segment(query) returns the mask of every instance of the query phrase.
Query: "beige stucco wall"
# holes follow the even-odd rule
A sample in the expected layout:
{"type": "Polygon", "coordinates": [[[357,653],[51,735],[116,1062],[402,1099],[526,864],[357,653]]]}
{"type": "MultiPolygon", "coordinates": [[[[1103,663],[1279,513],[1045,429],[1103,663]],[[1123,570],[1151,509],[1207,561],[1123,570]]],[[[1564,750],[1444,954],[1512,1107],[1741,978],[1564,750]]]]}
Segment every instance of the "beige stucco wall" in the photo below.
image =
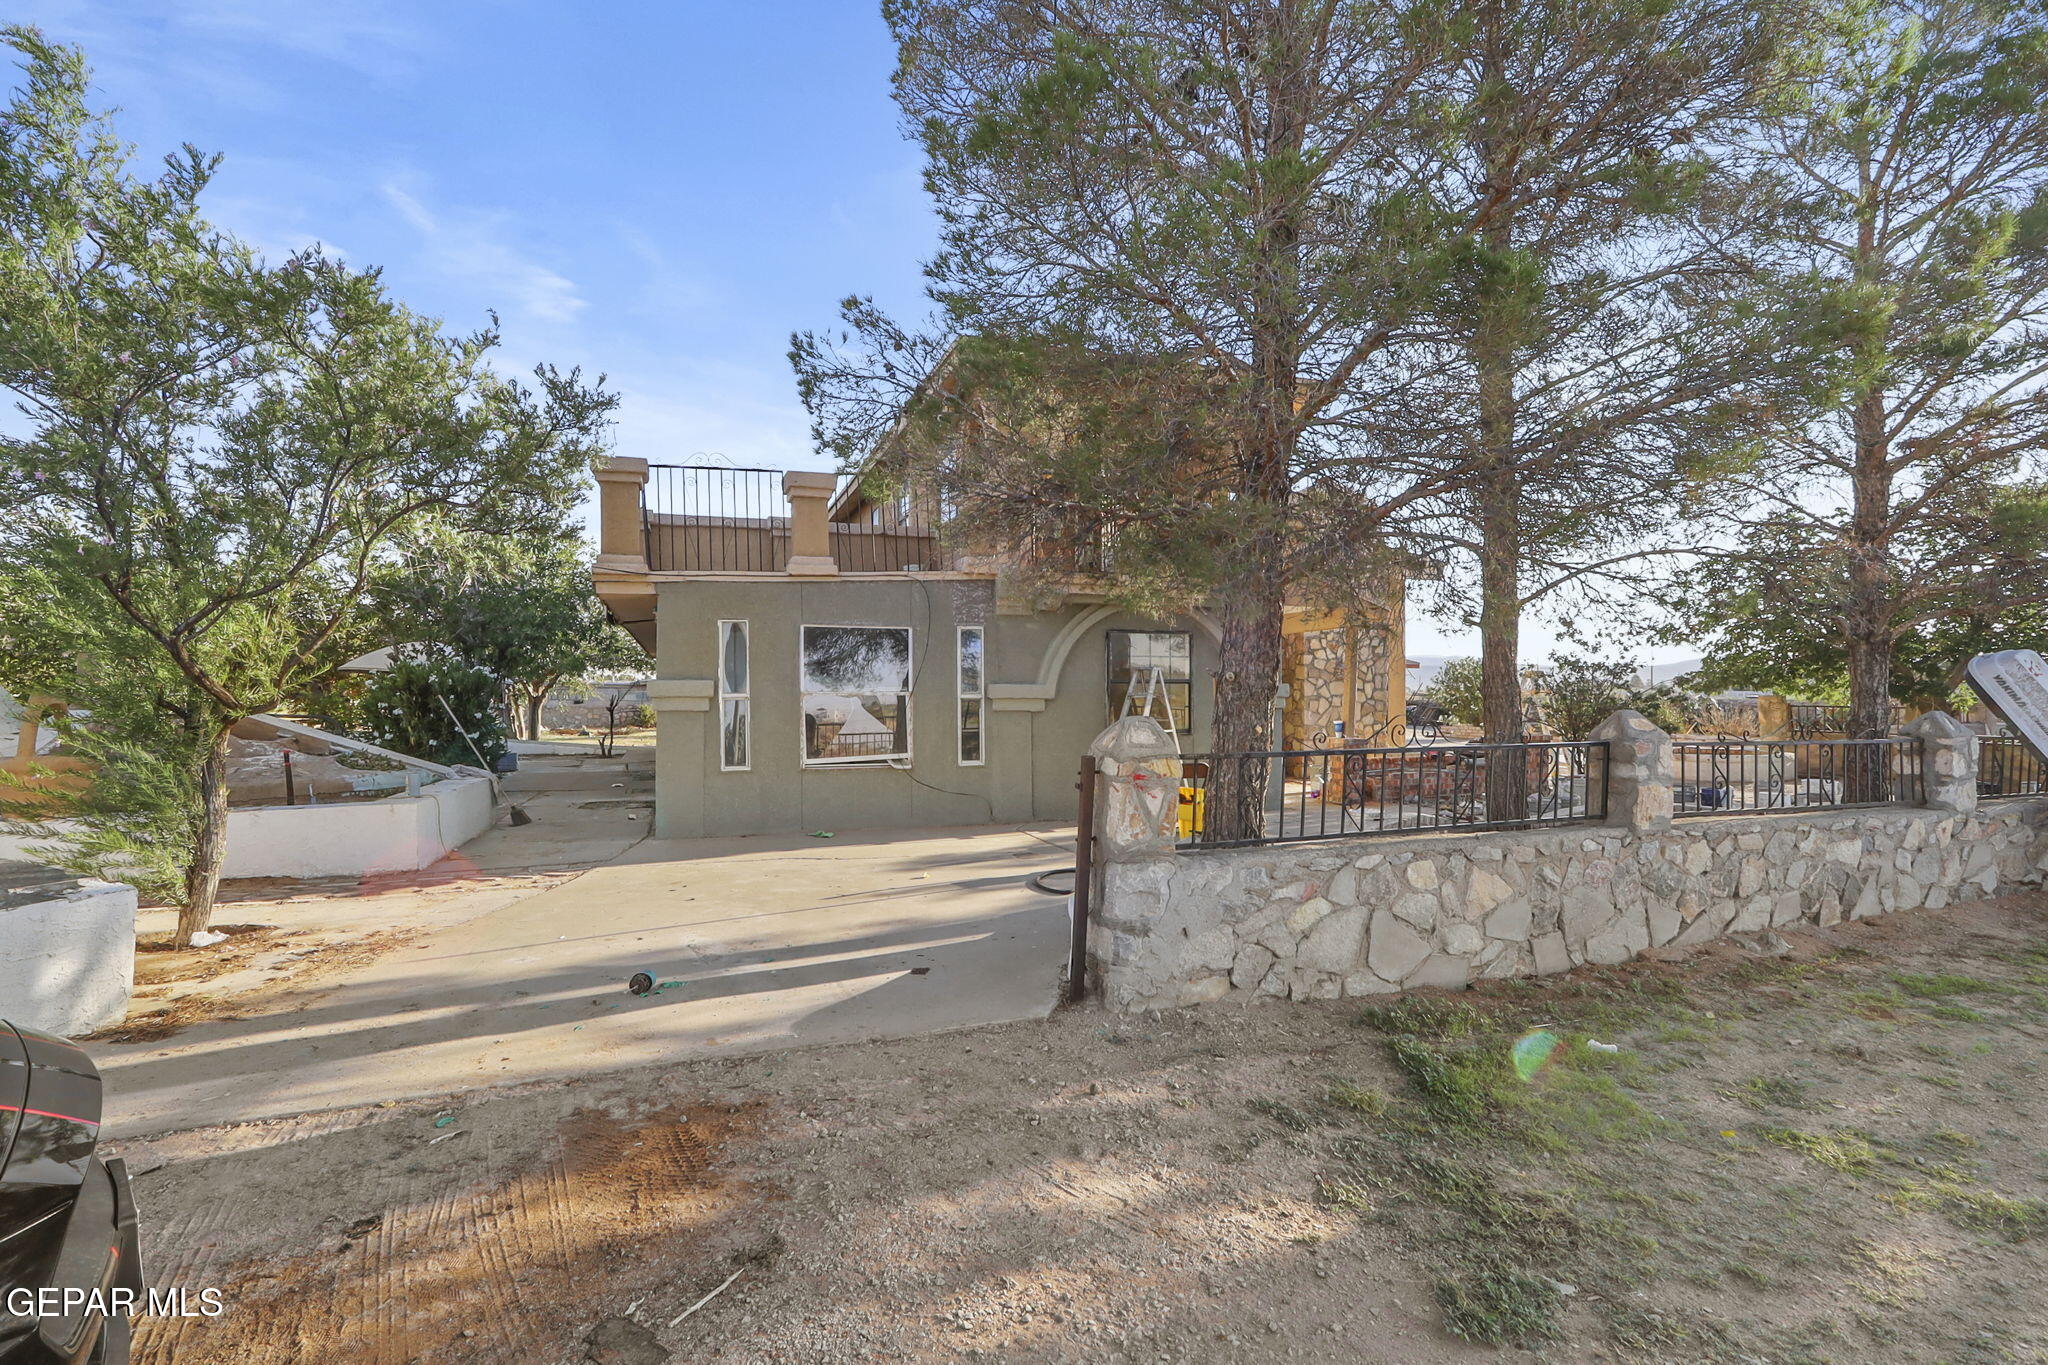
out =
{"type": "Polygon", "coordinates": [[[995,584],[986,578],[906,577],[818,579],[700,579],[660,584],[656,608],[657,676],[649,695],[657,712],[656,835],[680,837],[1072,819],[1076,806],[1075,778],[1082,753],[1109,720],[1106,632],[1112,629],[1189,630],[1193,649],[1191,733],[1181,737],[1188,753],[1207,748],[1217,655],[1214,635],[1197,620],[1146,618],[1081,603],[1031,614],[997,614],[995,584]],[[807,624],[909,626],[912,633],[911,765],[907,772],[881,767],[805,767],[801,761],[800,627],[807,624]],[[714,689],[717,621],[742,618],[751,624],[752,767],[746,772],[720,771],[714,689]],[[955,635],[961,625],[982,625],[986,633],[985,765],[965,767],[957,762],[955,635]]]}

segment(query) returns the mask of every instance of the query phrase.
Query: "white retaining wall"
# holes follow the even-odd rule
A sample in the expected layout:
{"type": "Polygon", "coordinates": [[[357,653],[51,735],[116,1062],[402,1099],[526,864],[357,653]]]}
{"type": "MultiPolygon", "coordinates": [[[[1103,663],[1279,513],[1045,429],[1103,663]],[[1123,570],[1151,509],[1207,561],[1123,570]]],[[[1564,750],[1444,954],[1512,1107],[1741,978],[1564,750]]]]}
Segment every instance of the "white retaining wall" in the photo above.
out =
{"type": "MultiPolygon", "coordinates": [[[[223,877],[322,877],[423,869],[492,826],[496,811],[491,780],[469,769],[466,775],[425,786],[418,797],[388,797],[369,801],[333,802],[311,805],[239,808],[230,810],[223,877]]],[[[0,860],[33,861],[29,847],[39,841],[0,832],[0,860]]]]}
{"type": "Polygon", "coordinates": [[[99,881],[66,879],[44,887],[10,893],[0,880],[0,1019],[62,1035],[85,1033],[120,1019],[125,1013],[133,984],[137,895],[132,887],[99,881]]]}
{"type": "Polygon", "coordinates": [[[417,797],[389,797],[376,800],[235,809],[230,812],[223,877],[325,877],[423,869],[492,826],[495,812],[493,785],[485,776],[464,776],[426,786],[417,797]]]}

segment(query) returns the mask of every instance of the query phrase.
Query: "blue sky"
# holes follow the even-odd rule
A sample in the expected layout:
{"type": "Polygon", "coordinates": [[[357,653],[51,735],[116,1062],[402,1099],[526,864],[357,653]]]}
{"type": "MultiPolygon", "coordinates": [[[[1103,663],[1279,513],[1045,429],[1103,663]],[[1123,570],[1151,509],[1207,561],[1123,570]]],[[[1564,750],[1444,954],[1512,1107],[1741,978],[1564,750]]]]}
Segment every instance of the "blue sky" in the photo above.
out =
{"type": "Polygon", "coordinates": [[[913,147],[900,137],[887,92],[892,50],[874,4],[859,0],[756,4],[377,3],[304,5],[282,0],[154,0],[148,4],[17,1],[15,15],[87,50],[103,103],[119,106],[118,129],[148,163],[186,140],[225,157],[209,198],[212,218],[263,248],[283,252],[317,240],[356,264],[381,264],[396,295],[462,330],[500,312],[508,367],[548,360],[608,373],[623,399],[615,438],[619,452],[675,462],[714,452],[748,464],[816,466],[784,354],[791,329],[829,323],[838,297],[857,290],[914,310],[933,233],[913,147]]]}
{"type": "MultiPolygon", "coordinates": [[[[143,3],[16,0],[11,14],[87,51],[103,103],[146,165],[186,141],[225,158],[209,195],[211,217],[255,245],[280,255],[317,240],[353,263],[380,265],[398,297],[464,331],[499,312],[507,369],[548,361],[606,373],[622,398],[614,440],[617,452],[675,464],[711,457],[776,468],[827,467],[811,449],[784,352],[792,329],[829,326],[841,296],[860,291],[901,314],[921,312],[921,265],[936,237],[914,146],[901,137],[887,86],[894,55],[875,0],[570,4],[467,0],[304,4],[291,0],[153,0],[143,3]]],[[[1411,616],[1410,653],[1476,654],[1476,639],[1411,616]]],[[[1525,626],[1525,657],[1540,658],[1553,638],[1534,620],[1525,626]]]]}

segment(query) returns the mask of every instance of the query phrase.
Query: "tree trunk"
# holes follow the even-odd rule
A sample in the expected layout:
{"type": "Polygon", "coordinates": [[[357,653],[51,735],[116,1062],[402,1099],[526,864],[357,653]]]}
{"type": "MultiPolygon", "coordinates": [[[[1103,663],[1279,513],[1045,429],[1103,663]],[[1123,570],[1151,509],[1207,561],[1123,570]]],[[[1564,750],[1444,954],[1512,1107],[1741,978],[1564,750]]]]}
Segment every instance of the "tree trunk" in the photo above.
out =
{"type": "Polygon", "coordinates": [[[1512,358],[1499,348],[1483,345],[1474,347],[1479,375],[1479,427],[1482,466],[1475,476],[1478,488],[1482,722],[1489,743],[1521,743],[1526,737],[1519,668],[1520,566],[1519,540],[1520,494],[1514,462],[1514,403],[1512,358]]]}
{"type": "MultiPolygon", "coordinates": [[[[1282,664],[1282,629],[1288,565],[1287,520],[1295,465],[1302,329],[1298,298],[1301,270],[1297,193],[1292,183],[1278,186],[1276,198],[1261,204],[1262,229],[1248,265],[1254,302],[1243,422],[1239,429],[1235,496],[1247,537],[1228,548],[1232,559],[1220,593],[1222,630],[1213,731],[1216,752],[1236,756],[1212,765],[1205,796],[1204,837],[1219,840],[1259,838],[1265,833],[1264,808],[1272,777],[1272,760],[1252,756],[1279,747],[1273,715],[1282,664]]],[[[1305,141],[1314,38],[1298,12],[1285,5],[1265,10],[1262,60],[1267,70],[1267,107],[1262,139],[1264,155],[1285,163],[1299,156],[1305,141]]]]}
{"type": "MultiPolygon", "coordinates": [[[[1515,446],[1516,406],[1513,350],[1486,333],[1474,339],[1473,354],[1477,379],[1479,454],[1478,513],[1482,720],[1486,743],[1521,744],[1526,738],[1519,655],[1519,625],[1521,610],[1520,493],[1515,446]]],[[[1486,765],[1485,817],[1493,823],[1526,819],[1528,795],[1524,764],[1519,755],[1498,755],[1486,765]]]]}
{"type": "MultiPolygon", "coordinates": [[[[1521,610],[1521,529],[1517,431],[1516,358],[1513,342],[1521,301],[1513,296],[1512,272],[1499,273],[1514,249],[1512,208],[1516,173],[1512,140],[1497,128],[1509,111],[1495,105],[1482,116],[1477,151],[1487,169],[1485,192],[1494,207],[1481,232],[1486,250],[1495,259],[1496,273],[1479,282],[1470,343],[1477,390],[1481,677],[1484,738],[1490,744],[1520,744],[1526,740],[1519,658],[1519,625],[1521,610]]],[[[1526,765],[1519,752],[1492,755],[1485,768],[1485,814],[1490,823],[1525,820],[1528,804],[1526,765]]],[[[1489,9],[1483,60],[1493,100],[1506,99],[1503,16],[1489,9]]]]}
{"type": "MultiPolygon", "coordinates": [[[[1484,740],[1491,744],[1520,744],[1527,740],[1519,664],[1520,577],[1515,528],[1517,497],[1512,472],[1502,471],[1488,476],[1489,486],[1482,491],[1481,611],[1481,699],[1484,740]]],[[[1525,766],[1518,755],[1497,754],[1486,766],[1485,817],[1493,822],[1522,820],[1528,811],[1525,766]]]]}
{"type": "MultiPolygon", "coordinates": [[[[1226,587],[1219,604],[1222,628],[1219,668],[1216,681],[1213,746],[1218,755],[1254,755],[1276,747],[1272,721],[1282,657],[1282,617],[1284,592],[1277,564],[1271,572],[1237,574],[1226,587]]],[[[1271,760],[1246,756],[1212,763],[1205,793],[1204,838],[1220,841],[1255,838],[1262,834],[1271,760]]]]}
{"type": "Polygon", "coordinates": [[[1891,486],[1882,394],[1872,390],[1862,395],[1852,416],[1856,453],[1846,551],[1848,595],[1843,616],[1844,638],[1849,665],[1850,707],[1849,730],[1852,738],[1876,738],[1890,729],[1892,651],[1895,637],[1887,542],[1891,486]]]}
{"type": "Polygon", "coordinates": [[[547,690],[530,691],[524,701],[523,718],[526,733],[521,738],[530,741],[540,740],[542,710],[547,690]]]}
{"type": "Polygon", "coordinates": [[[200,769],[200,820],[192,858],[185,875],[186,902],[180,912],[177,932],[179,944],[189,943],[192,934],[208,929],[215,906],[226,843],[228,807],[227,765],[231,728],[223,725],[211,740],[200,769]]]}
{"type": "MultiPolygon", "coordinates": [[[[1891,729],[1892,658],[1896,640],[1888,551],[1891,482],[1883,393],[1871,388],[1861,395],[1851,417],[1856,451],[1846,552],[1848,591],[1842,619],[1850,695],[1848,734],[1851,740],[1883,738],[1891,729]]],[[[1843,764],[1844,800],[1878,801],[1890,799],[1887,756],[1875,747],[1850,745],[1843,764]]]]}

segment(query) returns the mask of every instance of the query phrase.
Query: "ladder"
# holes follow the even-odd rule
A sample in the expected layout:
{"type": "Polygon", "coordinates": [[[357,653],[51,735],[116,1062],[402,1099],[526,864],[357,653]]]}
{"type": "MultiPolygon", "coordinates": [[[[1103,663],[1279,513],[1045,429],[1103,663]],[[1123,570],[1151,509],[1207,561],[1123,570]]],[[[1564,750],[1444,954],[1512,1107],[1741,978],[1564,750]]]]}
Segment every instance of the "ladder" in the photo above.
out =
{"type": "Polygon", "coordinates": [[[1176,749],[1179,744],[1179,728],[1161,666],[1153,665],[1146,673],[1142,680],[1144,691],[1140,693],[1141,679],[1135,675],[1130,679],[1118,719],[1139,715],[1157,718],[1154,714],[1154,706],[1163,707],[1165,714],[1165,730],[1175,738],[1176,749]]]}

